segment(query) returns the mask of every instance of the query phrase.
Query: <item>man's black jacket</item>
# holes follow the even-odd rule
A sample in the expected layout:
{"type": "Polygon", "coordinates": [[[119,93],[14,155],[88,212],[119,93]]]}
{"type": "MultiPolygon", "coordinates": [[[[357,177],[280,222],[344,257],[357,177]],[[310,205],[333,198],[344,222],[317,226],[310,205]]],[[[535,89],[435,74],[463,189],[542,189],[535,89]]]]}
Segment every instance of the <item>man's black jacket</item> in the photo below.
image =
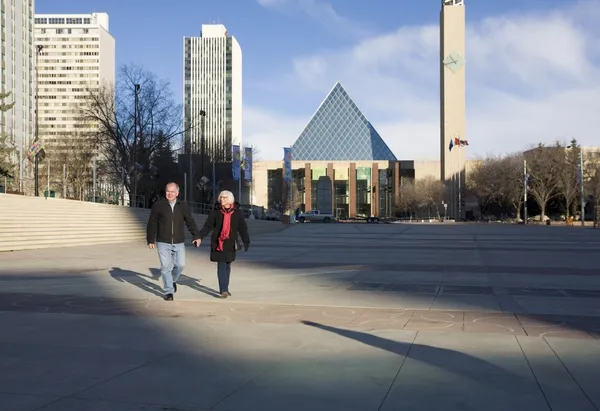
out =
{"type": "Polygon", "coordinates": [[[147,244],[161,242],[173,244],[185,242],[184,229],[184,223],[192,235],[194,239],[199,239],[196,224],[189,210],[187,203],[176,201],[173,210],[167,199],[161,198],[153,204],[147,226],[147,244]]]}

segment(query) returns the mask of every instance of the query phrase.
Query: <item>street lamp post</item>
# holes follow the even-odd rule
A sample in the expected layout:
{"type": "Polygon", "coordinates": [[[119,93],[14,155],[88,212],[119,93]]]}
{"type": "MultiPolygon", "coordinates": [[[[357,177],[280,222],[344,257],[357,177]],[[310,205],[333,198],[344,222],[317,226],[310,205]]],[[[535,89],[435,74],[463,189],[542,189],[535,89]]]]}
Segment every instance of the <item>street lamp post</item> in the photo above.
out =
{"type": "MultiPolygon", "coordinates": [[[[189,134],[189,180],[189,193],[187,187],[185,193],[186,193],[187,201],[192,202],[193,202],[193,175],[192,177],[193,169],[193,159],[192,155],[193,151],[193,139],[191,134],[189,134]]],[[[186,180],[186,184],[187,186],[187,181],[186,180]]]]}
{"type": "MultiPolygon", "coordinates": [[[[581,226],[584,227],[585,225],[585,206],[584,183],[583,159],[583,147],[579,147],[579,153],[578,157],[579,163],[579,172],[580,194],[580,200],[581,226]]],[[[571,149],[576,147],[569,145],[565,148],[571,149]]]]}
{"type": "MultiPolygon", "coordinates": [[[[37,142],[39,138],[39,56],[43,49],[43,45],[36,45],[36,63],[35,67],[36,75],[36,84],[35,107],[35,132],[34,141],[37,142]]],[[[37,152],[34,156],[34,195],[39,197],[39,161],[37,152]]]]}
{"type": "MultiPolygon", "coordinates": [[[[200,110],[199,114],[201,117],[201,127],[200,144],[201,166],[201,174],[200,178],[203,178],[205,169],[204,167],[205,147],[205,140],[204,136],[206,112],[204,110],[200,110]]],[[[205,199],[204,192],[204,187],[202,184],[200,195],[201,193],[200,201],[202,209],[202,213],[204,213],[204,203],[205,199]]]]}
{"type": "Polygon", "coordinates": [[[138,208],[137,207],[137,154],[138,132],[138,96],[140,88],[140,84],[134,84],[134,145],[133,149],[134,153],[133,160],[133,174],[134,192],[133,197],[134,207],[138,208]]]}

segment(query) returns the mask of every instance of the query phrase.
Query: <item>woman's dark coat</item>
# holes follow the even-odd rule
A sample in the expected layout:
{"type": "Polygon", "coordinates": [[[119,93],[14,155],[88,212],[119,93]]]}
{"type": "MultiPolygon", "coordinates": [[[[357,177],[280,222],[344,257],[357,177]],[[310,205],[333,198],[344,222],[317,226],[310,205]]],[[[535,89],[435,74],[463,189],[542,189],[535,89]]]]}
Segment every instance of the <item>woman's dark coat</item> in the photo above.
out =
{"type": "Polygon", "coordinates": [[[238,232],[247,251],[250,243],[250,239],[244,213],[236,204],[231,217],[230,230],[229,238],[224,241],[223,247],[223,251],[217,251],[218,240],[223,224],[224,216],[220,210],[220,206],[211,211],[208,216],[203,227],[199,233],[199,237],[202,239],[212,232],[211,239],[211,247],[210,260],[214,262],[224,262],[229,263],[235,260],[236,252],[236,242],[238,232]]]}

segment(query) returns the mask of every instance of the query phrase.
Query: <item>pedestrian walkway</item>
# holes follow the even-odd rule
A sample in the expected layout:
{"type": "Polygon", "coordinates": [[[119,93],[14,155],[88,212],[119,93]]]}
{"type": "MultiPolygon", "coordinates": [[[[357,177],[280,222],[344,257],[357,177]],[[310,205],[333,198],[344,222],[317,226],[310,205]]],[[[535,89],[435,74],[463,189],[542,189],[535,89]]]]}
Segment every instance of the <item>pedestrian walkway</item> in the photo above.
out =
{"type": "Polygon", "coordinates": [[[231,299],[216,298],[216,271],[204,248],[188,248],[188,262],[174,302],[163,302],[156,252],[147,249],[143,243],[88,246],[0,254],[0,328],[7,331],[0,334],[0,410],[22,411],[259,410],[507,410],[598,410],[600,406],[600,366],[600,272],[597,267],[600,236],[593,230],[558,227],[529,227],[494,225],[425,225],[307,224],[254,238],[249,253],[241,253],[232,270],[231,299]]]}

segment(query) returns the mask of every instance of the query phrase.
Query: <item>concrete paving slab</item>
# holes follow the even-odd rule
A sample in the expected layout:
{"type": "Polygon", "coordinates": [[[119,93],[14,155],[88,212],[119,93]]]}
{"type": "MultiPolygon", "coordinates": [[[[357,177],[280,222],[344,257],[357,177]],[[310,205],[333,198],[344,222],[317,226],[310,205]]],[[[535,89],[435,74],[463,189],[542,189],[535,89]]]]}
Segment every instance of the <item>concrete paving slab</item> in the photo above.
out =
{"type": "Polygon", "coordinates": [[[506,409],[535,410],[548,410],[546,403],[513,337],[478,335],[469,339],[459,334],[445,334],[441,340],[436,333],[420,332],[417,337],[381,410],[406,409],[417,410],[448,409],[473,410],[484,409],[501,410],[506,409]]]}
{"type": "Polygon", "coordinates": [[[66,398],[57,401],[51,404],[35,410],[36,411],[208,411],[197,408],[191,408],[173,407],[168,404],[149,404],[131,403],[116,401],[108,401],[72,398],[66,398]]]}
{"type": "Polygon", "coordinates": [[[560,360],[562,365],[566,368],[571,377],[575,380],[583,395],[592,402],[596,409],[600,409],[600,387],[598,383],[598,379],[600,360],[600,344],[591,344],[584,340],[573,340],[557,338],[547,338],[547,342],[549,346],[560,360]]]}
{"type": "Polygon", "coordinates": [[[517,337],[517,340],[546,399],[551,410],[556,411],[569,411],[573,410],[588,411],[593,411],[597,410],[592,402],[569,372],[564,366],[560,359],[548,344],[546,339],[517,337]]]}
{"type": "Polygon", "coordinates": [[[175,407],[202,408],[209,408],[250,381],[267,371],[272,364],[267,364],[264,360],[258,361],[247,360],[243,362],[220,357],[184,354],[175,354],[137,369],[77,394],[77,398],[84,398],[101,400],[106,399],[114,401],[135,402],[141,399],[146,403],[155,404],[168,404],[175,407]]]}
{"type": "Polygon", "coordinates": [[[593,230],[467,224],[429,225],[305,224],[274,234],[255,237],[250,253],[242,253],[234,264],[230,300],[215,299],[216,273],[205,248],[188,248],[188,262],[174,302],[163,301],[156,253],[137,243],[0,254],[0,327],[11,332],[0,334],[0,400],[0,410],[18,408],[52,411],[226,410],[251,409],[363,409],[534,410],[599,408],[600,395],[596,387],[600,371],[594,360],[600,356],[599,272],[596,265],[600,239],[593,230]]]}
{"type": "Polygon", "coordinates": [[[57,400],[58,398],[50,396],[32,395],[5,393],[0,392],[0,404],[3,410],[18,411],[36,411],[42,407],[43,405],[51,403],[57,400]]]}

